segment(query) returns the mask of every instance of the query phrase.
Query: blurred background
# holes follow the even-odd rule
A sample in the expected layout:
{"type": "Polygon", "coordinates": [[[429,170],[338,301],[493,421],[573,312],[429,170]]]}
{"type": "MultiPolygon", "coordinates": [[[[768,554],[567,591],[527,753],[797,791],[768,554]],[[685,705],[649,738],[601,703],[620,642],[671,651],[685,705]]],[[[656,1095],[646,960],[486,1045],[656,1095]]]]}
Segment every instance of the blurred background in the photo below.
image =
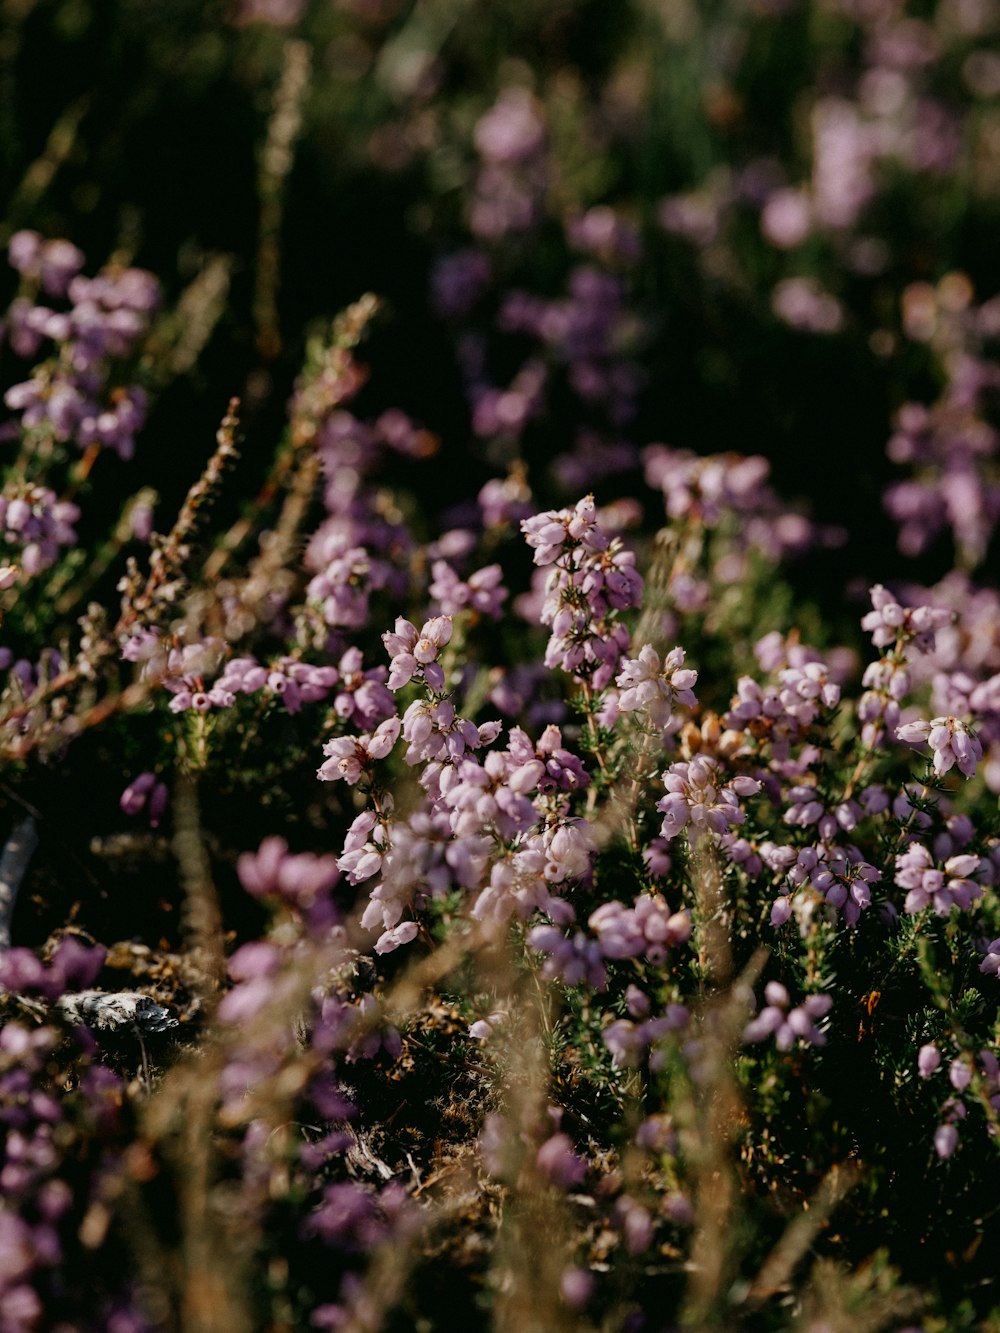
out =
{"type": "Polygon", "coordinates": [[[985,364],[1000,257],[996,242],[1000,188],[1000,12],[994,0],[757,0],[753,3],[676,0],[318,0],[6,0],[0,12],[0,167],[6,204],[0,244],[25,226],[82,247],[90,273],[112,258],[154,271],[198,350],[159,396],[136,461],[169,508],[183,493],[232,394],[242,395],[250,458],[270,456],[309,331],[366,290],[384,299],[363,410],[401,409],[432,434],[447,465],[427,471],[428,521],[450,520],[478,482],[523,466],[539,499],[563,503],[597,486],[602,500],[636,493],[641,446],[764,455],[782,496],[803,498],[820,528],[800,578],[835,603],[851,579],[937,576],[955,562],[984,565],[988,547],[955,533],[955,509],[978,503],[995,519],[988,373],[970,389],[979,443],[962,442],[963,423],[935,447],[938,473],[961,453],[966,499],[918,494],[924,458],[912,441],[886,456],[901,407],[953,397],[957,358],[985,364]],[[905,480],[912,488],[887,511],[885,489],[905,480]],[[864,539],[838,545],[838,527],[864,539]],[[981,492],[969,499],[969,467],[981,492]]]}

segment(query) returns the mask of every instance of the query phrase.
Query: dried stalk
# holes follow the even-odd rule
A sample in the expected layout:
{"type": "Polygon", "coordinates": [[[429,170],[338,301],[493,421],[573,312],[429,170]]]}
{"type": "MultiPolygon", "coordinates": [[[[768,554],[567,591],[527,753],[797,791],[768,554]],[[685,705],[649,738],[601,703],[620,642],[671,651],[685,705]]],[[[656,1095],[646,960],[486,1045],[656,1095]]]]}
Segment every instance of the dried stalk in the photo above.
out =
{"type": "Polygon", "coordinates": [[[282,349],[278,303],[281,269],[281,231],[283,216],[285,187],[293,163],[294,147],[302,126],[302,106],[309,87],[311,48],[307,42],[296,40],[285,43],[283,70],[276,94],[266,142],[261,158],[258,186],[261,203],[256,271],[256,285],[253,304],[258,351],[265,360],[273,360],[282,349]]]}
{"type": "Polygon", "coordinates": [[[188,949],[197,961],[205,979],[200,998],[203,1004],[209,1004],[221,988],[225,977],[225,962],[221,913],[201,830],[196,784],[190,777],[181,777],[176,786],[174,808],[174,846],[185,894],[184,924],[188,939],[188,949]]]}

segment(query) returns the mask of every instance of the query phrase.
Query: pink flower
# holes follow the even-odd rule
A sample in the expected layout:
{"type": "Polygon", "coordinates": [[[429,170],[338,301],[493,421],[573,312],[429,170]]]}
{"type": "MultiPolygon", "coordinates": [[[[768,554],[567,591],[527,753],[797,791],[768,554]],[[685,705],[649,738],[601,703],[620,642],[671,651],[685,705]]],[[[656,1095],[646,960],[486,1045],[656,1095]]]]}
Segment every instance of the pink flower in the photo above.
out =
{"type": "Polygon", "coordinates": [[[961,854],[948,858],[942,867],[938,867],[930,851],[919,842],[912,842],[895,860],[895,883],[900,887],[908,890],[904,907],[905,912],[912,915],[930,905],[938,915],[948,915],[954,906],[966,910],[983,895],[983,887],[967,877],[979,868],[980,857],[970,854],[961,854]]]}
{"type": "Polygon", "coordinates": [[[673,648],[663,660],[651,645],[644,645],[637,659],[623,659],[616,683],[621,691],[617,705],[621,711],[644,711],[658,730],[664,730],[670,722],[673,708],[677,706],[691,707],[696,702],[692,687],[697,682],[697,672],[683,666],[685,655],[680,647],[673,648]]]}
{"type": "Polygon", "coordinates": [[[350,785],[355,785],[371,767],[374,760],[385,758],[391,751],[400,733],[402,723],[398,717],[393,717],[380,724],[373,733],[355,737],[345,736],[333,738],[324,745],[323,753],[327,756],[327,760],[317,771],[317,777],[322,781],[344,780],[350,785]]]}
{"type": "Polygon", "coordinates": [[[416,923],[412,921],[405,921],[383,932],[379,937],[374,946],[374,951],[380,955],[391,952],[414,939],[419,931],[416,923]]]}
{"type": "Polygon", "coordinates": [[[308,853],[291,854],[285,839],[275,836],[264,839],[256,853],[244,853],[237,860],[237,874],[244,888],[253,896],[259,898],[274,897],[284,899],[295,906],[310,908],[321,895],[326,894],[340,879],[340,870],[333,856],[316,856],[308,853]]]}
{"type": "Polygon", "coordinates": [[[974,777],[978,763],[983,759],[982,747],[975,733],[968,724],[953,716],[939,716],[927,721],[917,721],[904,724],[896,729],[897,738],[909,744],[920,745],[926,742],[933,753],[933,766],[935,773],[941,776],[957,765],[960,772],[967,778],[974,777]]]}
{"type": "Polygon", "coordinates": [[[948,1123],[939,1126],[934,1135],[934,1145],[937,1155],[945,1161],[952,1156],[958,1143],[958,1130],[954,1124],[948,1123]]]}
{"type": "Polygon", "coordinates": [[[987,945],[985,957],[980,965],[980,971],[987,975],[991,974],[1000,977],[1000,937],[987,945]]]}
{"type": "Polygon", "coordinates": [[[401,617],[397,619],[394,632],[383,634],[382,639],[391,658],[388,689],[396,691],[416,676],[421,676],[429,689],[440,692],[444,686],[444,673],[437,661],[438,653],[450,640],[452,633],[452,621],[450,616],[436,616],[425,622],[419,633],[412,623],[401,617]]]}
{"type": "Polygon", "coordinates": [[[752,795],[760,790],[760,781],[741,774],[724,786],[720,781],[717,761],[711,757],[699,755],[689,762],[679,762],[670,766],[662,776],[668,794],[655,805],[664,816],[660,836],[669,841],[689,825],[691,839],[696,840],[708,833],[723,834],[729,825],[743,823],[746,814],[740,806],[738,797],[752,795]]]}
{"type": "Polygon", "coordinates": [[[934,1044],[927,1044],[920,1048],[918,1055],[918,1072],[922,1078],[929,1078],[941,1064],[941,1053],[934,1044]]]}
{"type": "Polygon", "coordinates": [[[905,642],[912,641],[914,647],[921,652],[933,652],[936,631],[952,623],[954,616],[951,611],[926,605],[915,608],[905,608],[898,603],[891,593],[878,583],[870,589],[873,608],[861,621],[862,628],[872,633],[873,643],[878,647],[887,647],[901,640],[905,642]]]}
{"type": "Polygon", "coordinates": [[[432,566],[433,580],[428,591],[443,613],[451,616],[459,614],[464,610],[470,610],[499,621],[503,611],[503,603],[508,594],[502,583],[502,570],[499,564],[492,564],[475,571],[466,582],[461,580],[446,560],[435,560],[432,566]]]}
{"type": "Polygon", "coordinates": [[[810,994],[801,1005],[789,1010],[790,998],[787,990],[780,982],[772,981],[765,986],[766,1007],[744,1028],[743,1041],[747,1043],[762,1041],[773,1035],[778,1049],[786,1052],[797,1042],[807,1045],[821,1046],[827,1042],[825,1034],[816,1024],[829,1012],[833,999],[827,994],[810,994]]]}
{"type": "Polygon", "coordinates": [[[586,1163],[574,1153],[570,1138],[565,1133],[557,1133],[540,1146],[536,1156],[536,1164],[541,1174],[552,1183],[564,1189],[580,1184],[586,1176],[587,1168],[586,1163]]]}

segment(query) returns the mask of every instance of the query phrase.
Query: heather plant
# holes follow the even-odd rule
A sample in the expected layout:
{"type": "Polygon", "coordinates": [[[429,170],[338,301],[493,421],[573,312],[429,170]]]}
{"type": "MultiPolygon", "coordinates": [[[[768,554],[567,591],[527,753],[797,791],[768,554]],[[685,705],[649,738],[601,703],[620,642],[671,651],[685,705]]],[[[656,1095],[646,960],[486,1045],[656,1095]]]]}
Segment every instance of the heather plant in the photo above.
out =
{"type": "Polygon", "coordinates": [[[11,101],[5,167],[18,180],[8,212],[0,516],[0,1329],[783,1329],[990,1330],[1000,1317],[996,1199],[1000,1062],[1000,603],[991,570],[997,518],[995,193],[996,17],[988,5],[804,4],[600,7],[246,1],[226,7],[112,7],[121,24],[109,45],[89,5],[14,6],[3,20],[17,87],[49,44],[78,97],[40,137],[33,103],[11,101]],[[181,188],[163,98],[237,164],[204,194],[181,188]],[[100,76],[120,75],[114,116],[100,76]],[[159,156],[158,211],[145,172],[159,156]]]}

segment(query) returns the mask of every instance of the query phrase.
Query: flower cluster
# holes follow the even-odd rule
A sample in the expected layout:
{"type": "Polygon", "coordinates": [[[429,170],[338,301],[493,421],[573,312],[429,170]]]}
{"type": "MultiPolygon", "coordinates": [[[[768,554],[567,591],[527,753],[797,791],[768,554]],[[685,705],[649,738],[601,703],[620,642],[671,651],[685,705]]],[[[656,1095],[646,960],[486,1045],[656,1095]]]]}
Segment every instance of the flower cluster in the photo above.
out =
{"type": "Polygon", "coordinates": [[[298,909],[312,909],[338,882],[341,874],[335,857],[306,854],[289,854],[287,842],[278,836],[263,840],[255,854],[243,853],[238,860],[237,870],[242,886],[254,897],[280,900],[298,909]]]}
{"type": "Polygon", "coordinates": [[[983,886],[968,877],[979,870],[980,857],[967,853],[948,857],[942,866],[938,866],[932,853],[920,842],[914,841],[895,860],[895,884],[907,890],[904,909],[908,913],[916,913],[929,906],[939,915],[948,915],[954,907],[968,910],[983,894],[983,886]]]}
{"type": "Polygon", "coordinates": [[[549,568],[540,620],[552,630],[545,656],[546,667],[560,669],[585,681],[591,689],[601,690],[613,680],[629,641],[628,632],[619,614],[638,604],[644,584],[636,569],[634,555],[623,548],[618,538],[608,538],[599,525],[593,497],[588,495],[572,509],[550,511],[522,521],[521,528],[527,542],[534,551],[534,565],[549,568]]]}
{"type": "Polygon", "coordinates": [[[16,564],[29,576],[36,575],[56,562],[63,548],[73,547],[78,539],[74,526],[80,515],[79,507],[70,501],[61,500],[48,488],[22,483],[6,488],[0,496],[0,536],[7,546],[6,558],[16,564]]]}
{"type": "Polygon", "coordinates": [[[540,217],[541,196],[546,182],[546,129],[538,103],[526,89],[510,88],[502,92],[495,103],[479,120],[474,130],[474,142],[482,161],[469,209],[469,224],[473,233],[484,240],[495,241],[511,234],[533,230],[540,217]]]}
{"type": "MultiPolygon", "coordinates": [[[[669,1005],[664,1013],[656,1017],[650,1017],[650,1002],[648,996],[636,986],[629,986],[626,1001],[631,1018],[614,1020],[602,1029],[602,1041],[612,1056],[613,1063],[620,1067],[637,1067],[650,1050],[673,1034],[683,1032],[689,1027],[691,1015],[683,1005],[669,1005]]],[[[651,1059],[651,1067],[656,1068],[656,1054],[655,1049],[651,1059]]]]}
{"type": "Polygon", "coordinates": [[[962,567],[973,568],[984,560],[1000,516],[1000,492],[995,465],[999,438],[990,418],[1000,381],[1000,367],[988,347],[992,333],[990,308],[975,305],[971,286],[962,275],[945,275],[936,286],[913,283],[906,293],[907,334],[917,342],[935,341],[944,366],[944,384],[938,399],[930,405],[909,400],[897,412],[885,452],[893,463],[913,470],[910,477],[890,484],[884,495],[885,507],[899,527],[899,547],[907,554],[920,555],[945,532],[951,532],[962,567]]]}
{"type": "Polygon", "coordinates": [[[840,912],[848,926],[856,925],[862,912],[871,905],[871,886],[883,880],[882,871],[864,859],[859,849],[853,844],[841,845],[822,842],[800,848],[761,845],[760,852],[763,862],[774,870],[787,873],[787,882],[792,894],[787,891],[776,899],[771,910],[770,921],[773,926],[784,925],[798,906],[808,918],[811,909],[810,901],[800,892],[806,887],[814,889],[834,912],[840,912]]]}
{"type": "MultiPolygon", "coordinates": [[[[934,1133],[934,1148],[939,1158],[946,1160],[953,1156],[959,1143],[959,1126],[967,1117],[969,1108],[962,1095],[968,1090],[977,1076],[991,1115],[1000,1110],[1000,1061],[992,1050],[985,1048],[978,1052],[978,1070],[968,1055],[953,1058],[948,1068],[948,1081],[956,1095],[947,1097],[940,1109],[941,1122],[934,1133]]],[[[917,1060],[919,1077],[929,1080],[942,1066],[942,1054],[937,1045],[930,1043],[920,1049],[917,1060]]]]}
{"type": "Polygon", "coordinates": [[[873,609],[864,616],[861,623],[863,629],[871,633],[873,643],[877,647],[911,643],[917,651],[926,652],[934,648],[935,633],[949,624],[952,618],[946,610],[929,606],[910,608],[901,606],[890,592],[881,585],[874,585],[870,591],[873,609]]]}
{"type": "MultiPolygon", "coordinates": [[[[5,1326],[15,1333],[29,1333],[63,1310],[69,1319],[88,1299],[88,1287],[107,1264],[110,1247],[101,1232],[91,1235],[90,1259],[83,1276],[67,1285],[76,1238],[84,1220],[111,1188],[109,1162],[121,1140],[119,1117],[124,1087],[113,1071],[90,1057],[78,1042],[72,1058],[75,1077],[71,1087],[55,1076],[60,1062],[59,1032],[53,1027],[10,1021],[0,1031],[0,1173],[4,1196],[0,1211],[0,1244],[4,1258],[0,1270],[0,1308],[5,1326]],[[66,1155],[76,1159],[74,1172],[65,1171],[66,1155]]],[[[141,1303],[133,1304],[122,1291],[120,1308],[110,1317],[124,1326],[143,1327],[141,1303]]]]}
{"type": "Polygon", "coordinates": [[[397,619],[394,632],[383,634],[383,642],[391,658],[387,688],[395,692],[415,677],[423,681],[429,690],[439,692],[444,689],[445,675],[437,657],[451,639],[453,624],[451,616],[442,615],[428,620],[419,631],[407,620],[401,617],[397,619]]]}
{"type": "Polygon", "coordinates": [[[644,645],[637,659],[623,659],[617,681],[619,690],[618,709],[623,712],[637,711],[648,718],[654,729],[663,730],[670,724],[674,709],[678,707],[692,707],[696,701],[692,687],[697,682],[697,671],[684,667],[685,655],[682,648],[673,648],[663,660],[651,645],[644,645]]]}
{"type": "Polygon", "coordinates": [[[984,958],[980,965],[980,971],[988,975],[1000,975],[1000,938],[991,941],[986,947],[984,958]]]}
{"type": "Polygon", "coordinates": [[[119,801],[120,807],[126,815],[135,816],[145,811],[150,827],[155,828],[159,826],[165,812],[168,801],[168,789],[162,781],[158,781],[154,772],[146,771],[141,773],[126,786],[122,793],[119,801]]]}
{"type": "Polygon", "coordinates": [[[862,682],[865,690],[858,703],[857,710],[865,743],[871,747],[880,745],[888,732],[898,736],[902,704],[911,689],[912,671],[908,653],[910,647],[922,654],[930,653],[935,647],[938,633],[950,626],[952,615],[946,608],[923,605],[913,608],[903,606],[880,584],[870,589],[873,609],[862,618],[862,628],[871,633],[875,646],[891,650],[867,667],[862,682]]]}
{"type": "Polygon", "coordinates": [[[429,586],[429,593],[440,609],[443,616],[454,617],[468,610],[497,621],[501,619],[507,591],[502,585],[503,569],[497,564],[491,564],[472,573],[467,580],[461,580],[450,564],[444,560],[436,560],[432,567],[433,579],[429,586]]]}
{"type": "Polygon", "coordinates": [[[826,1035],[817,1023],[829,1013],[833,1002],[829,994],[816,994],[808,996],[801,1005],[790,1008],[791,1001],[787,988],[779,982],[771,981],[766,984],[764,993],[767,1004],[743,1029],[743,1041],[747,1043],[760,1042],[772,1037],[778,1050],[787,1051],[797,1044],[808,1046],[821,1046],[826,1044],[826,1035]]]}
{"type": "Polygon", "coordinates": [[[760,781],[747,775],[736,775],[728,781],[723,780],[718,761],[710,756],[699,755],[690,761],[681,761],[670,766],[662,775],[667,794],[655,806],[664,816],[660,831],[662,837],[668,842],[687,828],[690,841],[695,842],[711,833],[724,834],[730,826],[744,823],[746,813],[740,804],[740,798],[755,795],[761,788],[760,781]]]}
{"type": "Polygon", "coordinates": [[[956,765],[965,778],[975,777],[977,767],[983,756],[982,748],[977,736],[968,725],[958,718],[941,716],[927,721],[914,721],[898,727],[895,732],[898,738],[912,745],[927,744],[933,753],[933,771],[941,777],[956,765]]]}
{"type": "Polygon", "coordinates": [[[604,957],[612,959],[645,957],[653,966],[663,965],[667,949],[684,943],[691,934],[691,920],[688,911],[671,912],[661,894],[643,894],[638,897],[631,908],[616,900],[605,903],[589,916],[588,925],[598,938],[604,957]]]}
{"type": "Polygon", "coordinates": [[[371,733],[363,733],[357,736],[337,736],[325,743],[323,750],[326,760],[317,771],[317,777],[322,781],[344,780],[348,785],[354,785],[370,774],[375,760],[385,759],[392,750],[400,734],[402,724],[399,718],[394,716],[384,721],[371,733]]]}
{"type": "Polygon", "coordinates": [[[338,670],[331,666],[315,666],[284,655],[265,667],[252,657],[230,659],[215,683],[214,689],[224,695],[253,694],[263,691],[280,699],[289,713],[295,713],[305,704],[326,699],[339,680],[338,670]]]}
{"type": "Polygon", "coordinates": [[[160,304],[160,288],[153,275],[143,270],[110,266],[91,280],[79,274],[85,258],[76,247],[65,241],[44,242],[36,232],[18,232],[11,239],[8,258],[30,289],[39,285],[47,297],[70,300],[69,310],[57,311],[25,294],[14,301],[7,316],[7,335],[13,348],[21,358],[35,358],[46,344],[53,345],[49,358],[35,368],[30,378],[8,388],[3,401],[19,417],[23,430],[47,433],[56,441],[114,449],[123,460],[133,457],[135,437],[145,421],[147,402],[145,391],[136,384],[111,385],[112,368],[131,359],[150,328],[150,320],[160,304]]]}

